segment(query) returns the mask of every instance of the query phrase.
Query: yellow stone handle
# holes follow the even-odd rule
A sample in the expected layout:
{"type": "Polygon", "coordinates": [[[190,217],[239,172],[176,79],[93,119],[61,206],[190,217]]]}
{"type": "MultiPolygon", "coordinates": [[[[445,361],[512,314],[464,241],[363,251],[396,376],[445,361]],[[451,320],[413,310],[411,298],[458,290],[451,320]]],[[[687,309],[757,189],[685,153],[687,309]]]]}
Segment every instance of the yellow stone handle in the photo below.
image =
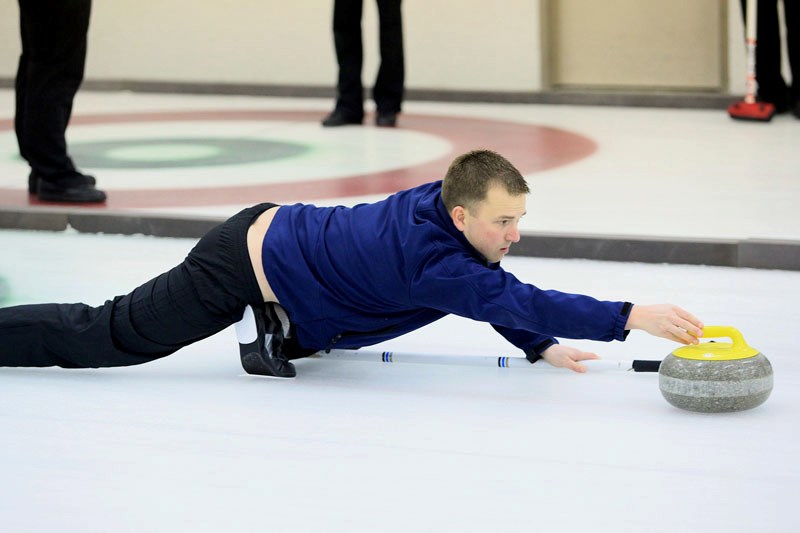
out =
{"type": "Polygon", "coordinates": [[[760,353],[746,343],[741,333],[735,328],[728,326],[706,326],[703,330],[703,339],[725,337],[732,339],[732,344],[726,343],[702,342],[697,345],[686,345],[671,352],[674,356],[686,359],[701,360],[724,361],[742,359],[755,356],[760,353]]]}
{"type": "Polygon", "coordinates": [[[732,341],[734,350],[744,349],[749,347],[739,330],[730,326],[705,326],[703,329],[703,339],[725,337],[730,338],[732,341]]]}

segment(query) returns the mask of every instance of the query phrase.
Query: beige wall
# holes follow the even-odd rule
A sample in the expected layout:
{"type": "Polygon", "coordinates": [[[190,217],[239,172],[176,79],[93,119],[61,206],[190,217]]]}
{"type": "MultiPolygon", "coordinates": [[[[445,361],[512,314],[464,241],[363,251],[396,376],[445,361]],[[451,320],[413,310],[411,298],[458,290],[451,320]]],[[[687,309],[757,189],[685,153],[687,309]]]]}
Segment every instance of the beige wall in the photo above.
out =
{"type": "Polygon", "coordinates": [[[688,0],[618,0],[598,2],[594,0],[557,0],[549,3],[549,13],[546,19],[551,36],[550,43],[549,81],[555,87],[635,89],[640,90],[721,90],[724,81],[723,38],[726,27],[723,23],[724,5],[719,2],[688,0]]]}
{"type": "MultiPolygon", "coordinates": [[[[235,0],[231,2],[198,2],[194,0],[162,0],[154,3],[137,0],[94,0],[87,64],[87,79],[111,80],[176,81],[333,86],[336,74],[331,31],[332,0],[297,0],[293,2],[262,0],[235,0]]],[[[540,18],[540,0],[458,0],[407,0],[403,3],[409,88],[431,89],[516,91],[537,91],[542,89],[540,18]]],[[[17,0],[0,0],[0,78],[13,78],[20,49],[17,0]]],[[[728,0],[730,84],[732,92],[742,92],[744,67],[741,22],[736,0],[728,0]]],[[[377,18],[375,2],[365,0],[364,24],[366,57],[365,82],[373,80],[377,63],[377,18]]]]}

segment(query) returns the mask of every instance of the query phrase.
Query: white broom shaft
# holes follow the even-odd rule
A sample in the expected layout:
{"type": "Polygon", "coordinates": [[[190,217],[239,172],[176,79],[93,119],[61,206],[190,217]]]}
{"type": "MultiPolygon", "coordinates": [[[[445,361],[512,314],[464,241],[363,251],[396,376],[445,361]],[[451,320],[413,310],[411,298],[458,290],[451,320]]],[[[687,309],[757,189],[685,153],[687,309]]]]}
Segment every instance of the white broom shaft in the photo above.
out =
{"type": "Polygon", "coordinates": [[[757,0],[748,0],[747,3],[745,24],[746,24],[747,71],[746,76],[746,89],[745,102],[750,103],[755,103],[756,85],[756,58],[757,36],[757,0]]]}
{"type": "MultiPolygon", "coordinates": [[[[375,362],[473,366],[490,366],[506,368],[547,369],[556,368],[543,361],[532,364],[523,357],[487,356],[483,355],[448,355],[399,352],[389,352],[354,350],[341,350],[335,349],[328,352],[320,352],[314,356],[323,359],[332,359],[350,361],[366,361],[375,362]]],[[[610,360],[601,359],[580,361],[591,370],[618,370],[627,371],[632,369],[634,361],[610,360]]]]}

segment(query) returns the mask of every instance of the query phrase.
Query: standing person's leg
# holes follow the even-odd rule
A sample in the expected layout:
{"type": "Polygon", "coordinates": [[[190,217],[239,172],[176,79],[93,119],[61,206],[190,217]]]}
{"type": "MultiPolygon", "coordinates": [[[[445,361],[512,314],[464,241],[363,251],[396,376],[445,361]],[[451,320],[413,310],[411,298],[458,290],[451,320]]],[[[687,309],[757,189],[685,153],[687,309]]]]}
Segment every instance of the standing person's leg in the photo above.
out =
{"type": "Polygon", "coordinates": [[[118,297],[96,308],[82,304],[47,304],[0,308],[0,366],[61,366],[67,368],[125,366],[143,363],[171,354],[182,347],[212,335],[240,320],[247,304],[260,305],[262,298],[249,258],[246,239],[247,230],[255,218],[273,204],[263,204],[242,211],[204,236],[180,265],[140,286],[128,295],[118,297]]]}
{"type": "Polygon", "coordinates": [[[21,155],[30,163],[29,192],[40,193],[40,199],[58,201],[99,202],[105,199],[104,193],[93,188],[95,180],[78,172],[68,154],[65,134],[71,115],[74,98],[83,79],[87,45],[87,36],[92,0],[19,0],[20,12],[20,27],[23,49],[20,59],[15,87],[17,92],[15,127],[21,155]]]}
{"type": "MultiPolygon", "coordinates": [[[[25,138],[25,125],[27,121],[26,113],[27,107],[29,51],[30,47],[28,34],[30,23],[22,4],[22,0],[20,0],[20,34],[22,49],[18,64],[17,74],[15,80],[15,132],[21,156],[27,161],[29,156],[27,154],[25,138]]],[[[29,192],[35,193],[35,189],[29,192]]]]}
{"type": "Polygon", "coordinates": [[[404,57],[401,0],[378,0],[378,4],[380,24],[380,42],[381,64],[373,91],[373,97],[376,103],[378,115],[377,119],[378,125],[393,126],[397,115],[401,110],[404,91],[404,57]],[[381,118],[387,119],[383,124],[381,118]]]}
{"type": "MultiPolygon", "coordinates": [[[[756,37],[757,41],[756,56],[756,77],[758,84],[758,99],[775,105],[776,112],[781,113],[787,111],[787,86],[781,74],[781,47],[777,0],[758,0],[757,9],[757,28],[756,37]]],[[[745,20],[746,18],[746,5],[748,0],[741,0],[745,20]]]]}
{"type": "Polygon", "coordinates": [[[67,153],[65,132],[71,114],[73,99],[83,78],[86,48],[90,2],[67,0],[48,2],[29,0],[19,0],[22,50],[16,83],[17,92],[15,126],[21,153],[29,162],[34,170],[45,176],[73,172],[75,168],[67,153]]]}
{"type": "Polygon", "coordinates": [[[336,0],[334,4],[333,27],[334,41],[338,65],[337,97],[336,106],[331,116],[322,125],[333,126],[361,123],[363,119],[363,88],[361,76],[363,59],[363,52],[361,22],[363,5],[361,0],[336,0]]]}
{"type": "Polygon", "coordinates": [[[783,4],[785,17],[787,50],[790,66],[792,78],[791,92],[792,102],[792,112],[798,118],[800,118],[800,6],[796,0],[784,0],[783,4]]]}

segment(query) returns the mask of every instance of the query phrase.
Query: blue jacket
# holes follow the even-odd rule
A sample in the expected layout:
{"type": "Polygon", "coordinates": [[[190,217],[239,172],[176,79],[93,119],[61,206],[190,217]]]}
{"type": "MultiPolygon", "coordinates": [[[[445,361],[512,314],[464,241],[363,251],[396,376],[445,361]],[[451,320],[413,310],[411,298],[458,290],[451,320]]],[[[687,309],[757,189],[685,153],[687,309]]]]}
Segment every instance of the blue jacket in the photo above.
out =
{"type": "Polygon", "coordinates": [[[590,297],[541,289],[522,282],[501,268],[499,263],[489,264],[469,243],[453,223],[441,199],[441,181],[399,192],[379,202],[351,207],[320,207],[300,204],[281,206],[263,240],[262,255],[265,274],[279,301],[289,315],[299,344],[307,349],[357,348],[390,339],[422,327],[450,313],[491,324],[501,335],[532,357],[557,341],[553,337],[579,338],[605,341],[626,339],[625,326],[631,305],[625,302],[602,302],[590,297]]]}

